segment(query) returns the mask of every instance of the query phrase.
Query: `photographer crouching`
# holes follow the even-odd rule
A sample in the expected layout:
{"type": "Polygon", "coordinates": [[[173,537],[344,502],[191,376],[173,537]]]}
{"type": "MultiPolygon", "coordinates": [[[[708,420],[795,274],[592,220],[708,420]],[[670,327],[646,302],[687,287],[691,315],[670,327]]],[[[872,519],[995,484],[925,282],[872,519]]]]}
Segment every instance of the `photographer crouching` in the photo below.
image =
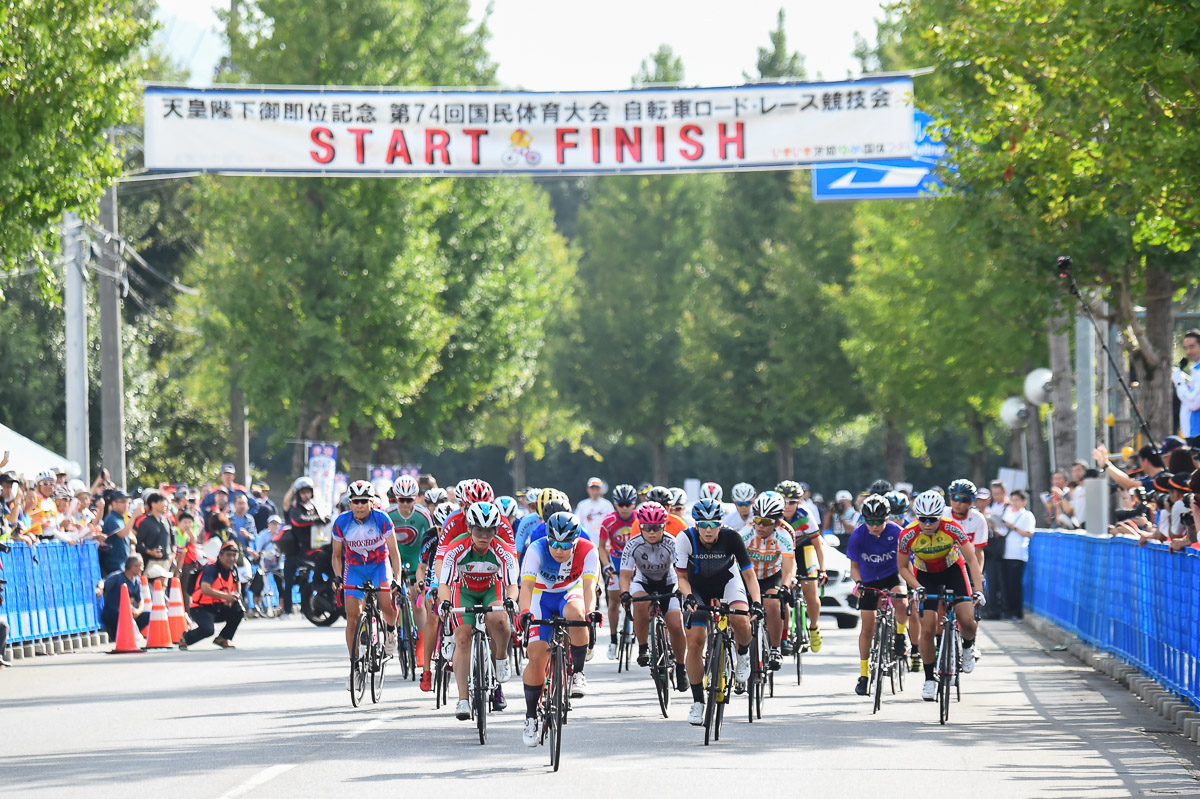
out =
{"type": "Polygon", "coordinates": [[[179,644],[179,649],[186,650],[192,645],[213,635],[216,622],[224,622],[224,627],[213,642],[216,646],[227,649],[233,649],[232,639],[245,614],[236,565],[240,552],[238,545],[233,541],[227,541],[221,546],[216,562],[205,567],[197,580],[197,586],[191,598],[190,614],[198,627],[185,633],[179,644]]]}

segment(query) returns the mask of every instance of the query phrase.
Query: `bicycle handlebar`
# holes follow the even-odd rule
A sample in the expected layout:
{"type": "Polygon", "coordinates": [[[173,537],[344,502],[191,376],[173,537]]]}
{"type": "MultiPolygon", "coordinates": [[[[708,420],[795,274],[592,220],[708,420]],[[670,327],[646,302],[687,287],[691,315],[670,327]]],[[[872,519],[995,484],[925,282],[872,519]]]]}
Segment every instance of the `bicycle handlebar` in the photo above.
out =
{"type": "Polygon", "coordinates": [[[599,614],[593,611],[588,619],[582,620],[572,620],[557,616],[540,619],[533,619],[522,629],[522,646],[528,646],[531,630],[535,627],[543,625],[560,628],[587,627],[589,631],[589,649],[594,646],[595,636],[595,625],[599,623],[599,614]]]}
{"type": "Polygon", "coordinates": [[[891,590],[885,590],[866,585],[859,585],[859,591],[868,591],[894,599],[903,599],[907,598],[907,594],[891,590]]]}

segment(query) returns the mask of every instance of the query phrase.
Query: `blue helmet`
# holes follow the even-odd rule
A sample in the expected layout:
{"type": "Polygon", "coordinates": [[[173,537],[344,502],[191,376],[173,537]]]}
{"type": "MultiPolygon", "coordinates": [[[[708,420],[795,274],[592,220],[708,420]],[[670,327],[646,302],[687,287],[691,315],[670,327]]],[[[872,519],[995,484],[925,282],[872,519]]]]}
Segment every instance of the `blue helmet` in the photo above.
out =
{"type": "Polygon", "coordinates": [[[614,504],[625,503],[633,504],[637,502],[638,497],[636,488],[629,484],[620,484],[613,489],[612,496],[612,500],[614,504]]]}
{"type": "Polygon", "coordinates": [[[565,511],[559,511],[550,516],[546,524],[546,536],[549,541],[558,542],[574,542],[579,536],[581,529],[581,521],[575,514],[565,511]]]}
{"type": "Polygon", "coordinates": [[[507,495],[502,495],[496,499],[496,503],[500,508],[502,513],[507,517],[513,516],[517,510],[518,504],[515,498],[507,495]]]}
{"type": "Polygon", "coordinates": [[[700,500],[693,505],[691,511],[692,518],[696,521],[719,521],[724,517],[724,512],[720,503],[715,500],[710,498],[700,500]]]}

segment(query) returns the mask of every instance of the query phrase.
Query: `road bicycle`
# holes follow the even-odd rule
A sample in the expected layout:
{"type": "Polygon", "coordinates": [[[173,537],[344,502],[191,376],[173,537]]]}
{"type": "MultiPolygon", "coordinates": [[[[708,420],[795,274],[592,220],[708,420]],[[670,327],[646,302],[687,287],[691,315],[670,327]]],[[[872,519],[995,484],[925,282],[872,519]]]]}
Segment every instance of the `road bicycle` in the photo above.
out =
{"type": "Polygon", "coordinates": [[[749,616],[749,611],[731,609],[728,604],[714,599],[710,605],[709,631],[703,677],[706,702],[703,726],[705,733],[704,742],[706,746],[712,741],[719,740],[725,705],[729,703],[731,696],[735,689],[734,678],[734,662],[736,646],[728,619],[732,615],[749,616]]]}
{"type": "Polygon", "coordinates": [[[549,737],[551,765],[555,772],[559,769],[561,754],[562,735],[570,707],[570,689],[569,682],[571,673],[568,629],[574,627],[587,627],[589,632],[589,646],[594,645],[595,627],[601,620],[600,614],[593,612],[588,619],[579,621],[565,619],[557,616],[531,622],[523,631],[523,644],[527,647],[532,628],[542,625],[550,626],[552,630],[549,646],[549,657],[545,679],[538,709],[540,734],[539,745],[544,745],[549,737]]]}
{"type": "Polygon", "coordinates": [[[382,696],[385,663],[388,659],[385,647],[385,628],[378,599],[381,589],[373,585],[370,580],[365,580],[362,586],[343,585],[343,591],[358,590],[364,594],[363,605],[352,641],[352,650],[350,658],[351,699],[353,707],[358,707],[364,697],[369,676],[372,703],[377,703],[382,696]]]}
{"type": "Polygon", "coordinates": [[[678,593],[666,593],[631,598],[625,605],[626,620],[632,617],[631,603],[642,602],[651,602],[648,632],[648,639],[650,660],[649,665],[651,676],[654,683],[661,712],[667,719],[671,692],[675,678],[676,661],[667,631],[665,616],[670,600],[677,597],[678,593]]]}
{"type": "Polygon", "coordinates": [[[908,666],[906,656],[896,654],[896,620],[894,600],[905,598],[905,594],[893,591],[886,591],[863,585],[859,589],[879,594],[880,600],[876,612],[874,633],[869,654],[869,690],[873,698],[873,714],[880,711],[885,677],[889,681],[892,694],[897,694],[897,682],[903,691],[903,679],[908,666]]]}
{"type": "Polygon", "coordinates": [[[802,582],[807,581],[818,582],[818,577],[799,576],[793,590],[789,592],[789,604],[792,609],[793,628],[791,638],[796,670],[797,686],[801,685],[803,678],[803,653],[810,651],[811,642],[807,616],[807,605],[801,589],[802,582]]]}
{"type": "Polygon", "coordinates": [[[417,659],[418,631],[415,620],[413,601],[409,594],[409,585],[406,572],[399,583],[400,589],[396,598],[397,616],[397,655],[403,680],[415,681],[417,677],[417,659]]]}
{"type": "Polygon", "coordinates": [[[432,686],[435,697],[435,709],[439,709],[448,702],[448,694],[452,668],[451,663],[454,647],[453,638],[454,618],[447,622],[438,624],[436,640],[430,644],[434,647],[431,657],[431,664],[433,671],[433,677],[432,686]]]}
{"type": "MultiPolygon", "coordinates": [[[[472,718],[475,720],[481,746],[487,743],[487,718],[489,710],[490,699],[499,685],[492,657],[492,643],[484,622],[485,615],[494,612],[505,612],[506,608],[501,605],[493,606],[476,605],[465,607],[450,608],[449,615],[454,616],[465,613],[475,614],[476,622],[473,626],[468,675],[468,695],[472,718]]],[[[444,618],[443,626],[450,620],[444,618]]]]}
{"type": "Polygon", "coordinates": [[[950,591],[928,596],[942,603],[941,633],[939,638],[936,664],[937,686],[937,698],[939,709],[939,722],[944,725],[948,721],[950,704],[950,691],[953,686],[956,701],[961,701],[962,641],[955,610],[956,605],[961,602],[972,602],[972,597],[957,595],[950,591]]]}
{"type": "Polygon", "coordinates": [[[762,703],[765,695],[774,696],[774,672],[769,669],[770,643],[764,620],[752,620],[752,628],[750,650],[751,673],[747,683],[748,707],[748,719],[750,723],[762,717],[762,703]]]}
{"type": "Polygon", "coordinates": [[[631,670],[632,654],[634,648],[635,638],[633,631],[632,618],[628,610],[623,608],[619,625],[617,659],[617,669],[618,673],[631,670]]]}

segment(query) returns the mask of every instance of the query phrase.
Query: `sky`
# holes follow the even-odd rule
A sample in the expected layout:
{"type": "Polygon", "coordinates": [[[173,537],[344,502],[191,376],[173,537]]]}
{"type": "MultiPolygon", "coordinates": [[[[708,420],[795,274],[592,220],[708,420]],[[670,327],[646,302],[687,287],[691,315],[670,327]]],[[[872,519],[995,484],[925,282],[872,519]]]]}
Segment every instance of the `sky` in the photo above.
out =
{"type": "MultiPolygon", "coordinates": [[[[803,54],[809,78],[839,79],[859,72],[852,56],[855,32],[874,42],[874,19],[882,14],[880,0],[738,0],[607,0],[601,4],[575,0],[492,0],[490,51],[502,86],[535,90],[579,90],[626,88],[642,61],[665,42],[682,58],[688,84],[714,86],[742,83],[744,73],[753,73],[758,47],[769,45],[768,33],[775,28],[777,11],[783,7],[789,48],[803,54]]],[[[222,49],[213,7],[229,7],[204,0],[159,0],[160,39],[169,55],[189,69],[194,85],[208,85],[222,49]]],[[[479,21],[486,12],[488,0],[471,0],[473,20],[479,21]]]]}

